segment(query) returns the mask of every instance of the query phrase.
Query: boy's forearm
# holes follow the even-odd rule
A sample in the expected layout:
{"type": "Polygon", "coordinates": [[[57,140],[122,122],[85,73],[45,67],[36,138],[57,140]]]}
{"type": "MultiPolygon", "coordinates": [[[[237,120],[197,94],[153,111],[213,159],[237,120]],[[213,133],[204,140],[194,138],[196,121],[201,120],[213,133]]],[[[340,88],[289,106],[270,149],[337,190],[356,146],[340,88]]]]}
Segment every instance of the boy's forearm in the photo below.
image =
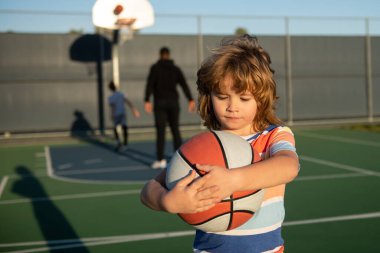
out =
{"type": "Polygon", "coordinates": [[[297,176],[299,168],[299,162],[297,157],[295,153],[285,152],[283,154],[275,156],[269,159],[244,167],[231,170],[233,180],[239,191],[257,189],[261,189],[275,186],[287,183],[293,180],[297,176]]]}
{"type": "Polygon", "coordinates": [[[167,190],[155,179],[153,179],[146,183],[146,184],[143,188],[140,195],[141,202],[148,207],[154,210],[161,211],[166,211],[166,209],[163,203],[163,199],[166,194],[167,194],[167,190]]]}

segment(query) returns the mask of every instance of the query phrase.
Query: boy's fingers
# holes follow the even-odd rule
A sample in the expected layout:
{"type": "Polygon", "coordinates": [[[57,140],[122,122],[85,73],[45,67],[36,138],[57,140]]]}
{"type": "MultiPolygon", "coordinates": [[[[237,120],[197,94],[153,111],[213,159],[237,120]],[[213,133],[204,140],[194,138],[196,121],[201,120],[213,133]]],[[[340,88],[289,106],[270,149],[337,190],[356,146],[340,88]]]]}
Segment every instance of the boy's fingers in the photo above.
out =
{"type": "Polygon", "coordinates": [[[219,189],[217,186],[214,186],[206,188],[205,189],[196,193],[196,199],[198,199],[201,204],[204,201],[209,201],[214,204],[220,202],[220,199],[218,194],[216,193],[220,190],[219,189]]]}
{"type": "Polygon", "coordinates": [[[195,174],[196,174],[194,170],[191,170],[189,174],[178,182],[177,185],[183,186],[187,186],[189,184],[194,180],[195,176],[195,174]]]}
{"type": "MultiPolygon", "coordinates": [[[[195,178],[197,179],[193,181],[191,185],[191,188],[196,190],[199,191],[204,185],[210,176],[208,175],[204,175],[206,176],[195,178]]],[[[196,173],[195,170],[194,173],[196,173]]]]}

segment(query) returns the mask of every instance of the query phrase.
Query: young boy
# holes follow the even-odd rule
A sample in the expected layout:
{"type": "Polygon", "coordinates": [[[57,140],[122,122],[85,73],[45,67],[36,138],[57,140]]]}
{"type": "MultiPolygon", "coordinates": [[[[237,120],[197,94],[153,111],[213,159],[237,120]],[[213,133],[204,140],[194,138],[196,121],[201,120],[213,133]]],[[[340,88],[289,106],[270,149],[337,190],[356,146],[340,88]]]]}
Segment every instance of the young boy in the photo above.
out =
{"type": "Polygon", "coordinates": [[[285,216],[284,204],[285,184],[291,181],[298,175],[299,163],[295,148],[294,136],[289,128],[278,126],[282,123],[275,114],[276,86],[273,76],[274,71],[270,68],[270,57],[258,43],[257,39],[248,35],[244,35],[227,41],[223,41],[220,47],[215,49],[212,55],[205,60],[198,72],[197,86],[199,94],[198,98],[200,115],[209,129],[227,131],[238,135],[244,138],[261,154],[263,161],[243,167],[230,170],[211,165],[197,165],[198,169],[207,172],[206,176],[195,179],[195,172],[181,180],[171,191],[167,191],[165,184],[165,171],[154,179],[148,182],[142,190],[141,199],[144,204],[155,210],[161,210],[173,213],[191,213],[206,210],[219,201],[237,191],[260,189],[267,188],[260,210],[249,220],[241,226],[235,229],[218,233],[208,233],[197,229],[193,247],[195,252],[245,252],[249,253],[262,252],[283,252],[284,244],[281,234],[281,226],[285,216]]]}
{"type": "Polygon", "coordinates": [[[111,112],[111,116],[113,121],[114,127],[113,129],[117,145],[115,149],[116,151],[120,151],[128,145],[128,131],[126,121],[126,112],[124,103],[126,103],[129,107],[132,112],[134,117],[140,117],[140,113],[134,106],[130,100],[121,92],[117,90],[114,82],[111,80],[108,86],[112,93],[109,97],[108,100],[110,106],[111,112]],[[122,126],[124,140],[122,146],[117,129],[118,124],[122,126]]]}

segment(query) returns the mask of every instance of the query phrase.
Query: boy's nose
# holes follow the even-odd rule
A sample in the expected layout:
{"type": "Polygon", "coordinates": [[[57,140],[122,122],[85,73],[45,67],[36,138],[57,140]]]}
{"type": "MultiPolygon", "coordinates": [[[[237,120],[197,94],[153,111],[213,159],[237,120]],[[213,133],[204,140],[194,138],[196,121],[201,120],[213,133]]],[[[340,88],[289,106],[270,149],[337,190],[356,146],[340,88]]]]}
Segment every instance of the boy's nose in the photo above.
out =
{"type": "Polygon", "coordinates": [[[232,98],[229,102],[229,104],[227,108],[228,111],[235,112],[239,110],[239,106],[236,100],[235,102],[232,98]]]}

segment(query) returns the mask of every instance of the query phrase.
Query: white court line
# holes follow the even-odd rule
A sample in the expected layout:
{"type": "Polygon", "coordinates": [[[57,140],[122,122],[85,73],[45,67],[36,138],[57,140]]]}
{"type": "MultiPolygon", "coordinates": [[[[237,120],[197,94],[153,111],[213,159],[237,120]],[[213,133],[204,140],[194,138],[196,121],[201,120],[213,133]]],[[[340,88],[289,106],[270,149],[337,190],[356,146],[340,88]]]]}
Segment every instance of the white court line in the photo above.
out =
{"type": "MultiPolygon", "coordinates": [[[[36,248],[24,250],[16,251],[10,251],[13,253],[26,253],[46,251],[55,249],[74,248],[86,246],[92,246],[110,244],[130,242],[135,241],[139,241],[157,239],[180,237],[193,235],[195,231],[193,229],[188,231],[169,232],[161,233],[142,234],[132,235],[127,235],[104,237],[87,238],[79,239],[66,240],[44,241],[27,242],[17,243],[12,243],[0,244],[0,247],[8,247],[31,246],[51,244],[65,244],[67,245],[40,248],[36,248]],[[72,244],[66,244],[71,242],[72,244]]],[[[374,212],[372,213],[368,213],[349,215],[337,216],[303,220],[295,221],[284,222],[282,226],[288,226],[307,225],[334,222],[357,220],[365,219],[380,218],[380,212],[374,212]]]]}
{"type": "Polygon", "coordinates": [[[301,176],[297,177],[294,181],[306,181],[310,180],[311,181],[316,180],[335,179],[342,178],[359,177],[370,176],[365,174],[359,173],[342,173],[340,174],[321,175],[307,176],[301,176]]]}
{"type": "Polygon", "coordinates": [[[4,176],[1,181],[0,186],[0,200],[1,198],[1,197],[3,193],[4,190],[9,178],[8,176],[4,176]]]}
{"type": "Polygon", "coordinates": [[[80,194],[60,195],[51,197],[47,197],[33,198],[32,199],[26,198],[11,200],[6,200],[0,201],[0,205],[18,204],[20,203],[41,202],[45,201],[62,200],[78,199],[85,198],[92,198],[108,196],[127,195],[135,194],[139,194],[141,190],[137,189],[138,190],[132,190],[114,191],[104,192],[86,193],[80,194]]]}
{"type": "Polygon", "coordinates": [[[317,224],[329,222],[344,221],[345,221],[374,218],[380,218],[380,212],[375,212],[371,213],[357,214],[351,215],[337,216],[321,218],[304,220],[296,221],[292,221],[284,222],[283,225],[286,226],[302,225],[311,224],[317,224]]]}
{"type": "Polygon", "coordinates": [[[63,170],[71,168],[73,166],[72,163],[65,163],[67,164],[62,164],[58,166],[58,170],[63,170]]]}
{"type": "Polygon", "coordinates": [[[46,167],[48,176],[54,178],[54,173],[53,173],[51,157],[50,152],[50,148],[49,146],[45,146],[44,148],[46,160],[46,167]]]}
{"type": "Polygon", "coordinates": [[[32,246],[45,245],[49,242],[49,245],[60,244],[68,244],[70,243],[75,244],[82,243],[82,245],[90,246],[88,243],[95,242],[104,241],[108,242],[117,240],[118,241],[122,240],[123,242],[144,240],[155,239],[170,238],[175,237],[186,236],[195,234],[195,230],[191,230],[187,231],[179,231],[173,232],[153,233],[147,234],[127,235],[111,236],[101,237],[94,237],[78,239],[65,239],[61,240],[43,241],[26,242],[16,243],[10,243],[0,244],[0,248],[3,247],[9,247],[32,246]]]}
{"type": "Polygon", "coordinates": [[[361,168],[353,166],[342,164],[330,161],[320,159],[302,155],[300,155],[301,160],[302,160],[319,164],[327,166],[341,169],[349,171],[363,174],[371,176],[375,176],[380,177],[380,173],[374,171],[361,168]]]}
{"type": "Polygon", "coordinates": [[[367,141],[349,138],[340,137],[328,136],[319,134],[309,133],[297,133],[294,135],[299,136],[301,136],[314,138],[328,140],[332,141],[336,141],[346,143],[364,145],[369,146],[380,147],[380,143],[379,142],[367,141]]]}

